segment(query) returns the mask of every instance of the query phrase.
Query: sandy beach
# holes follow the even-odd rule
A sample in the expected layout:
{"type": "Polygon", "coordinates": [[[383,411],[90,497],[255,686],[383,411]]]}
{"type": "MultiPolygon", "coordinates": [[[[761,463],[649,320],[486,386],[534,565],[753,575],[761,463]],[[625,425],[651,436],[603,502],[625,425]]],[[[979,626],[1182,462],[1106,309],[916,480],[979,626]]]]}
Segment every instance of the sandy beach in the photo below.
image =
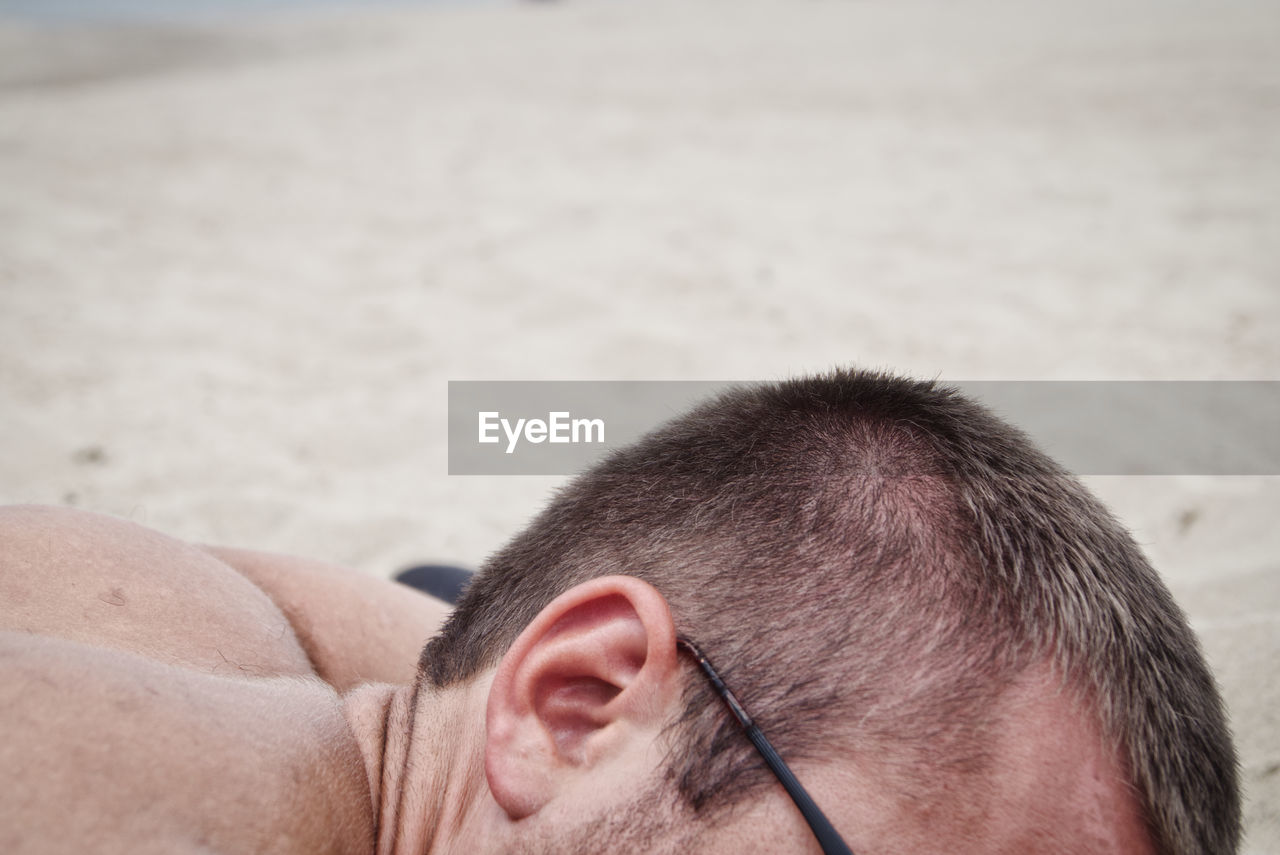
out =
{"type": "MultiPolygon", "coordinates": [[[[0,17],[0,502],[58,503],[121,515],[180,537],[318,556],[379,575],[431,558],[474,565],[528,520],[562,478],[447,475],[446,382],[479,379],[768,380],[850,363],[951,380],[1280,380],[1280,7],[1265,0],[1020,2],[604,1],[313,10],[192,22],[46,23],[0,17]]],[[[1193,620],[1229,703],[1246,785],[1247,854],[1280,854],[1280,477],[1091,476],[1091,485],[1132,529],[1193,620]]]]}

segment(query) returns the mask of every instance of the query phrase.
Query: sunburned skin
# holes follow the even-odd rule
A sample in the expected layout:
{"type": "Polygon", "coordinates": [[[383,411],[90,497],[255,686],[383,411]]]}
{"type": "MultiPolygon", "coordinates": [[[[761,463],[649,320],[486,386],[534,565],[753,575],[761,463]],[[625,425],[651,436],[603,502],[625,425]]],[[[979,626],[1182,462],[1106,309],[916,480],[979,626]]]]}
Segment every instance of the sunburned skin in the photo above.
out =
{"type": "Polygon", "coordinates": [[[996,777],[993,799],[1003,817],[1016,831],[1002,851],[1084,851],[1155,855],[1138,799],[1117,752],[1110,748],[1076,697],[1045,667],[1025,675],[1001,700],[1000,719],[1007,733],[997,744],[995,761],[1002,774],[996,777]]]}
{"type": "MultiPolygon", "coordinates": [[[[0,511],[0,716],[6,736],[0,746],[0,852],[28,852],[372,852],[378,823],[370,771],[382,765],[383,710],[396,687],[368,685],[341,696],[358,679],[349,663],[320,662],[320,670],[339,674],[338,688],[322,679],[290,622],[265,592],[228,564],[200,550],[137,526],[104,517],[40,508],[19,508],[0,511]]],[[[371,662],[384,662],[372,677],[407,679],[423,640],[433,632],[445,608],[398,590],[382,616],[395,626],[412,626],[412,641],[366,633],[371,662]]],[[[310,589],[324,588],[312,574],[310,589]]]]}
{"type": "Polygon", "coordinates": [[[919,798],[892,790],[893,772],[876,768],[873,760],[854,764],[855,773],[828,772],[829,787],[844,793],[854,807],[849,821],[865,842],[864,851],[890,855],[917,855],[921,853],[970,853],[986,855],[1024,855],[1028,853],[1089,853],[1093,855],[1155,855],[1136,791],[1132,790],[1117,752],[1108,746],[1077,698],[1047,667],[1032,668],[1000,697],[996,714],[997,737],[991,744],[985,774],[969,786],[957,785],[947,798],[919,798]]]}
{"type": "Polygon", "coordinates": [[[108,648],[8,632],[0,643],[4,676],[0,689],[7,735],[3,751],[6,778],[0,848],[10,853],[91,851],[106,852],[371,852],[373,827],[367,783],[360,752],[337,695],[315,676],[244,678],[203,674],[108,648]]]}
{"type": "MultiPolygon", "coordinates": [[[[647,834],[659,811],[640,796],[663,776],[665,727],[681,710],[686,663],[676,655],[671,614],[661,593],[634,577],[601,577],[568,590],[541,611],[496,667],[464,684],[414,697],[415,662],[424,642],[448,613],[445,606],[401,587],[278,555],[195,547],[112,518],[56,509],[0,508],[0,822],[0,852],[13,853],[480,853],[616,851],[592,820],[636,820],[647,851],[751,854],[816,852],[816,841],[780,788],[744,803],[717,823],[682,815],[671,828],[647,834]]],[[[859,855],[1078,853],[1144,855],[1154,852],[1116,752],[1105,744],[1089,716],[1049,672],[1032,671],[1006,693],[995,713],[999,731],[981,787],[925,796],[896,792],[874,755],[797,766],[797,773],[859,855]]]]}

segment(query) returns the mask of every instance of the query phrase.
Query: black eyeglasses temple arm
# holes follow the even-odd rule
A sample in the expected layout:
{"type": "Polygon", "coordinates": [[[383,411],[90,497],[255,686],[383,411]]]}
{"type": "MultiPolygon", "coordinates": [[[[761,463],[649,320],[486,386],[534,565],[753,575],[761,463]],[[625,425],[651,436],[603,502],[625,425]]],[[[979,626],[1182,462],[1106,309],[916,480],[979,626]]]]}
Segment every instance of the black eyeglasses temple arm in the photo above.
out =
{"type": "Polygon", "coordinates": [[[796,778],[758,727],[753,723],[746,728],[746,733],[777,777],[809,824],[825,855],[852,855],[851,851],[812,798],[796,778]]]}
{"type": "Polygon", "coordinates": [[[683,638],[677,638],[677,644],[690,653],[733,715],[807,821],[823,849],[824,855],[853,855],[851,851],[826,817],[731,691],[725,684],[707,658],[696,645],[683,638]]]}

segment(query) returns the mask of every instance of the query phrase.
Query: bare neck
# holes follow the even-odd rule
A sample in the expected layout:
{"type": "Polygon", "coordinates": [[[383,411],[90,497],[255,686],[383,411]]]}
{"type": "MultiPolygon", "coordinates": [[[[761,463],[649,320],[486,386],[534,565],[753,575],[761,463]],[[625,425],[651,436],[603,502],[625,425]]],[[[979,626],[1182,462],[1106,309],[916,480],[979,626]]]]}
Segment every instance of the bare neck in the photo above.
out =
{"type": "Polygon", "coordinates": [[[343,697],[344,711],[364,759],[375,826],[377,855],[450,851],[462,835],[462,826],[485,789],[480,747],[483,742],[483,696],[472,687],[442,691],[416,687],[372,684],[356,688],[343,697]]]}

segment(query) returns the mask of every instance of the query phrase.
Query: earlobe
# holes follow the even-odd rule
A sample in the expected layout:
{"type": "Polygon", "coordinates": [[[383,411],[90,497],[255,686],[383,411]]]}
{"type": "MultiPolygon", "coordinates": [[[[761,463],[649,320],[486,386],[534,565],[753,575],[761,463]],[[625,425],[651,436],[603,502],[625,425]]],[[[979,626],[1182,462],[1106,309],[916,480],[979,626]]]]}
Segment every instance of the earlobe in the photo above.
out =
{"type": "Polygon", "coordinates": [[[500,662],[488,695],[485,757],[486,773],[493,796],[513,820],[537,812],[577,775],[591,770],[618,753],[628,739],[652,740],[656,731],[664,727],[680,695],[674,625],[665,598],[650,585],[633,577],[609,576],[578,585],[549,604],[523,632],[500,662]]]}

